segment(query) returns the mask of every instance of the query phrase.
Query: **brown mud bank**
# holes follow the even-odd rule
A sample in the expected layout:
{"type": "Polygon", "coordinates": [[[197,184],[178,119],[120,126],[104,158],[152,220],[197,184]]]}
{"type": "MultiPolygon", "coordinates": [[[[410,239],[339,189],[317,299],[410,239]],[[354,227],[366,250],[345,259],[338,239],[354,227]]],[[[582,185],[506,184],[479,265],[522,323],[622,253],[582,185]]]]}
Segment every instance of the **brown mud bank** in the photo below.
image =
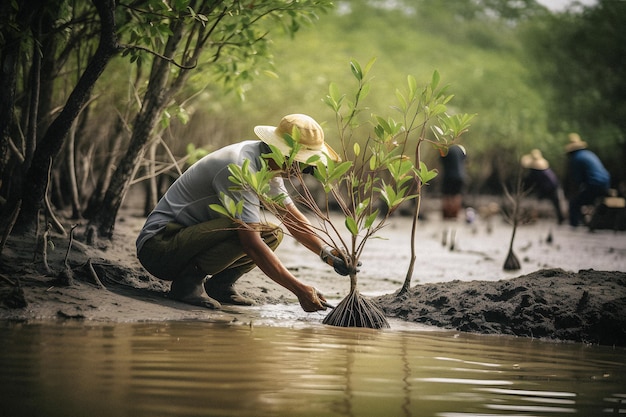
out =
{"type": "Polygon", "coordinates": [[[582,270],[577,273],[569,272],[559,269],[545,269],[515,278],[497,281],[453,281],[443,283],[416,285],[403,295],[385,295],[377,298],[387,315],[400,318],[407,321],[462,331],[486,334],[500,334],[562,340],[607,345],[626,346],[626,273],[589,270],[582,270]]]}
{"type": "MultiPolygon", "coordinates": [[[[382,232],[381,239],[372,240],[362,258],[363,264],[358,286],[364,295],[377,300],[388,316],[397,318],[422,329],[426,325],[461,331],[626,346],[626,234],[610,232],[593,233],[540,223],[519,228],[515,249],[522,262],[522,269],[513,273],[502,271],[511,228],[503,223],[450,224],[435,219],[420,223],[418,234],[418,266],[411,291],[399,297],[394,294],[402,285],[410,253],[406,230],[410,228],[410,219],[396,218],[382,232]],[[442,234],[448,233],[452,226],[455,230],[456,242],[454,250],[442,243],[442,234]],[[549,233],[552,244],[545,243],[549,233]]],[[[80,227],[70,251],[67,237],[52,236],[55,249],[48,252],[48,272],[40,256],[35,256],[35,236],[11,236],[0,260],[0,321],[71,320],[110,322],[197,320],[262,324],[268,315],[281,326],[321,322],[327,312],[308,314],[301,311],[294,297],[255,269],[236,283],[239,291],[256,301],[257,307],[229,307],[216,311],[186,305],[166,298],[170,284],[151,277],[139,264],[135,256],[134,240],[143,223],[142,217],[128,210],[117,222],[114,238],[97,248],[81,245],[80,227]],[[67,283],[65,261],[66,256],[73,280],[67,283]]],[[[318,288],[335,305],[348,293],[349,281],[337,275],[314,255],[288,238],[278,249],[279,256],[296,277],[318,288]]]]}

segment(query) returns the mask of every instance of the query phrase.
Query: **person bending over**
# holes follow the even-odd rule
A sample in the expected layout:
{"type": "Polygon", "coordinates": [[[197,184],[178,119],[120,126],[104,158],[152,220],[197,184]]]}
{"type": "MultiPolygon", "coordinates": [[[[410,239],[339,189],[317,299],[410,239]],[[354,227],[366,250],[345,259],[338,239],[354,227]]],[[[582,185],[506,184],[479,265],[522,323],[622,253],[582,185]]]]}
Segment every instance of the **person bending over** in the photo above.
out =
{"type": "Polygon", "coordinates": [[[610,187],[611,178],[609,173],[604,166],[598,156],[587,148],[587,143],[581,140],[580,136],[576,133],[572,133],[568,135],[569,142],[565,146],[565,150],[568,156],[569,221],[571,226],[577,227],[582,218],[582,207],[586,205],[593,205],[598,198],[606,196],[610,187]]]}
{"type": "MultiPolygon", "coordinates": [[[[298,280],[282,263],[274,252],[282,240],[284,232],[279,227],[262,221],[260,200],[252,191],[233,190],[228,165],[233,163],[241,166],[246,159],[253,171],[261,169],[261,158],[270,151],[269,145],[275,146],[287,156],[291,150],[284,137],[294,133],[293,128],[298,129],[300,148],[295,158],[298,167],[305,166],[310,157],[317,155],[323,160],[341,161],[336,152],[324,142],[324,131],[314,119],[306,115],[292,114],[282,118],[278,126],[255,126],[254,131],[260,140],[248,140],[226,146],[207,155],[187,169],[170,187],[147,218],[136,242],[138,259],[146,270],[159,279],[171,281],[170,298],[187,303],[212,309],[219,309],[221,304],[252,305],[253,301],[235,290],[234,285],[239,278],[257,266],[271,279],[294,294],[305,312],[325,310],[327,306],[325,297],[313,287],[298,280]],[[220,192],[237,202],[243,201],[243,210],[238,219],[239,223],[210,209],[210,204],[220,204],[220,192]]],[[[290,171],[278,166],[272,159],[266,159],[268,166],[281,174],[270,180],[271,195],[284,195],[283,201],[287,218],[283,223],[293,237],[341,274],[348,276],[350,269],[334,249],[323,244],[312,229],[308,220],[294,204],[285,187],[282,175],[290,171]]]]}

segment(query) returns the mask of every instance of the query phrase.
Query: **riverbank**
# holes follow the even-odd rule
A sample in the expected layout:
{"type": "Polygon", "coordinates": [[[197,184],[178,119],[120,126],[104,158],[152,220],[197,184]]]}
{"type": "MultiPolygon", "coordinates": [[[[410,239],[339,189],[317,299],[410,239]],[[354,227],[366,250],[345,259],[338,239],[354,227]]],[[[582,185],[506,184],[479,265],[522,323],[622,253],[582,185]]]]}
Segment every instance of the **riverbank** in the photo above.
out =
{"type": "MultiPolygon", "coordinates": [[[[542,220],[518,228],[514,250],[521,263],[520,271],[507,272],[502,269],[508,250],[511,227],[499,218],[479,219],[470,224],[463,221],[445,222],[432,215],[419,223],[417,242],[417,262],[410,291],[399,298],[395,294],[404,281],[410,255],[409,234],[410,218],[395,217],[381,233],[381,238],[368,242],[359,279],[359,289],[365,295],[376,299],[393,322],[424,330],[433,327],[488,334],[499,334],[597,344],[626,346],[626,233],[573,229],[542,220]]],[[[289,326],[321,322],[326,313],[307,314],[301,311],[294,297],[255,269],[238,282],[238,290],[258,303],[253,307],[227,307],[219,311],[205,310],[167,299],[168,284],[153,278],[143,270],[135,258],[134,239],[144,220],[136,211],[126,209],[117,221],[114,239],[97,249],[80,244],[80,226],[67,258],[72,281],[68,286],[68,269],[64,266],[68,237],[53,236],[55,250],[50,250],[47,259],[51,272],[47,273],[40,256],[34,260],[35,236],[11,237],[4,251],[0,271],[0,319],[18,321],[43,320],[83,320],[121,322],[183,320],[202,320],[246,324],[263,324],[289,326]]],[[[348,279],[337,275],[314,255],[287,237],[277,251],[285,265],[301,280],[317,287],[333,303],[340,301],[348,291],[348,279]]]]}

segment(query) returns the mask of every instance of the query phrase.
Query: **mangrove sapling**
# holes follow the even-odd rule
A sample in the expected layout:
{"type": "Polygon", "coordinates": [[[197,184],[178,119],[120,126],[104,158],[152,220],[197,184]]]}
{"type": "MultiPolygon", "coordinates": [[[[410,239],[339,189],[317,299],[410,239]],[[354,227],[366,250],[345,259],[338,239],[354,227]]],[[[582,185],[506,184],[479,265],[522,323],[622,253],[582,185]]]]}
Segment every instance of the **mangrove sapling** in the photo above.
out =
{"type": "Polygon", "coordinates": [[[523,199],[528,193],[524,191],[523,187],[522,174],[518,171],[516,182],[515,190],[513,194],[509,191],[508,187],[503,182],[503,188],[506,196],[512,206],[512,212],[507,216],[512,225],[512,232],[507,256],[503,266],[503,269],[507,271],[517,270],[521,269],[521,265],[513,250],[514,241],[517,228],[521,219],[521,203],[523,199]]]}
{"type": "MultiPolygon", "coordinates": [[[[411,258],[404,282],[397,295],[402,295],[409,290],[417,257],[416,231],[420,213],[423,186],[436,176],[436,170],[429,171],[422,160],[422,144],[428,143],[440,152],[441,157],[447,155],[449,147],[457,143],[462,135],[468,130],[474,115],[464,114],[448,115],[446,104],[454,97],[447,94],[447,86],[439,87],[440,78],[439,73],[435,70],[430,82],[420,90],[417,89],[415,79],[408,76],[408,89],[406,94],[396,91],[398,103],[395,109],[402,114],[403,120],[402,129],[395,140],[402,144],[402,152],[405,152],[412,136],[418,136],[414,145],[414,163],[419,169],[414,172],[413,179],[416,197],[412,216],[411,239],[411,258]]],[[[454,250],[454,236],[452,236],[451,250],[454,250]]]]}
{"type": "MultiPolygon", "coordinates": [[[[300,147],[298,130],[284,136],[291,150],[289,156],[270,145],[271,153],[263,155],[285,171],[296,193],[293,199],[295,203],[305,206],[314,216],[316,223],[309,226],[335,256],[341,257],[350,271],[350,292],[327,316],[323,322],[334,326],[380,328],[389,326],[382,310],[373,301],[361,295],[357,287],[360,261],[366,242],[377,235],[391,215],[403,204],[418,197],[419,186],[435,177],[437,171],[430,171],[422,161],[417,164],[405,154],[410,136],[420,125],[421,135],[425,139],[424,127],[428,125],[429,114],[442,118],[445,107],[442,103],[432,108],[414,105],[417,88],[414,78],[409,77],[409,99],[402,99],[399,107],[404,117],[404,123],[374,115],[366,124],[359,121],[362,103],[371,87],[366,77],[374,62],[372,59],[364,69],[356,62],[351,62],[351,70],[358,84],[351,100],[341,93],[335,84],[331,82],[325,103],[334,111],[342,161],[334,162],[330,157],[324,161],[318,156],[311,157],[306,163],[315,167],[313,174],[324,189],[324,200],[319,205],[304,181],[301,166],[294,161],[300,147]],[[343,227],[338,226],[337,216],[330,216],[331,199],[340,208],[343,227]],[[380,210],[378,200],[385,204],[386,210],[380,210]],[[369,129],[371,121],[374,127],[369,129]]],[[[266,210],[288,225],[288,229],[298,230],[298,224],[288,224],[291,220],[279,199],[268,196],[269,181],[276,173],[270,170],[267,163],[262,160],[260,170],[252,173],[247,162],[240,166],[230,164],[231,181],[238,187],[253,191],[266,210]]],[[[210,206],[215,210],[234,219],[242,208],[223,195],[221,205],[210,206]]],[[[443,125],[439,129],[442,138],[447,138],[449,129],[443,125]]],[[[443,143],[438,146],[444,150],[449,144],[443,143]]],[[[438,81],[438,73],[432,79],[438,81]]]]}

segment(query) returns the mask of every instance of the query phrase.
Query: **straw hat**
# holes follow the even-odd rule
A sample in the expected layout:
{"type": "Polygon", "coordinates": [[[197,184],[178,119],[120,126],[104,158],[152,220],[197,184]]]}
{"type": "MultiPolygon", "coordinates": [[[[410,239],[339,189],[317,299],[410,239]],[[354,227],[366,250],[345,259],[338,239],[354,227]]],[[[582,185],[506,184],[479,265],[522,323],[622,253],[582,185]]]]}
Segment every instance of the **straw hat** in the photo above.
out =
{"type": "Polygon", "coordinates": [[[294,159],[299,162],[305,162],[313,156],[318,155],[326,165],[328,158],[336,162],[342,161],[335,151],[328,145],[324,141],[324,133],[321,127],[314,119],[309,116],[301,114],[292,114],[283,117],[277,127],[271,126],[256,126],[254,129],[255,134],[266,144],[275,146],[285,155],[290,155],[291,149],[285,139],[286,134],[293,135],[293,129],[296,128],[299,132],[299,137],[298,141],[301,147],[294,159]]]}
{"type": "Polygon", "coordinates": [[[568,135],[569,143],[565,145],[565,150],[567,153],[572,152],[578,150],[587,148],[587,143],[581,140],[580,136],[576,133],[571,133],[568,135]]]}
{"type": "Polygon", "coordinates": [[[533,149],[530,153],[522,156],[521,160],[521,164],[524,168],[528,168],[538,170],[545,170],[549,168],[549,164],[547,160],[543,157],[541,151],[538,149],[533,149]]]}

